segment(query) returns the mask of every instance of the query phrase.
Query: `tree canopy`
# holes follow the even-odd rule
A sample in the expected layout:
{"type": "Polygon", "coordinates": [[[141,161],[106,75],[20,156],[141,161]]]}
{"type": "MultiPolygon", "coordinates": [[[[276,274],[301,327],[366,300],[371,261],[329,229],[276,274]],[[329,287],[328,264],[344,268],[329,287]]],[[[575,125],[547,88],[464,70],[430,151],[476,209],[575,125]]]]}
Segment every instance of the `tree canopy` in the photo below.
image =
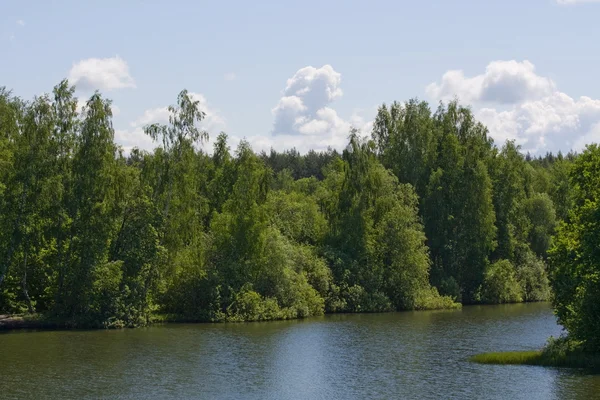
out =
{"type": "Polygon", "coordinates": [[[64,80],[49,94],[25,101],[3,88],[0,95],[0,313],[38,312],[59,318],[74,326],[137,326],[149,323],[155,316],[198,321],[241,321],[298,318],[332,312],[366,312],[457,307],[461,303],[492,303],[548,300],[547,259],[552,261],[551,279],[561,320],[574,333],[584,335],[596,325],[578,325],[587,311],[594,312],[594,242],[595,212],[598,151],[593,146],[581,155],[532,157],[523,155],[514,141],[497,146],[469,109],[453,101],[432,111],[427,103],[416,100],[379,107],[372,132],[349,131],[348,146],[341,152],[331,150],[301,154],[295,149],[256,154],[244,140],[233,151],[224,132],[217,137],[213,149],[204,148],[209,135],[200,128],[205,113],[185,90],[178,95],[167,124],[152,124],[143,129],[157,144],[152,152],[135,149],[126,154],[115,142],[110,101],[95,92],[78,113],[74,89],[64,80]]]}

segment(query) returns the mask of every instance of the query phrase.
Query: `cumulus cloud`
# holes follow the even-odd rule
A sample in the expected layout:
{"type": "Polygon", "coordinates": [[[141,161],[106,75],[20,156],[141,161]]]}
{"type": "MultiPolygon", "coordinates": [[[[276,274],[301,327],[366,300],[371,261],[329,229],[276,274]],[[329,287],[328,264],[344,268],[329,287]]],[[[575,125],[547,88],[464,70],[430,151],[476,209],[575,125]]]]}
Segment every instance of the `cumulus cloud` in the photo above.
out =
{"type": "MultiPolygon", "coordinates": [[[[268,151],[272,148],[279,150],[295,148],[304,153],[311,149],[324,150],[330,147],[340,150],[346,146],[349,133],[352,127],[358,128],[363,134],[370,134],[372,127],[372,120],[364,118],[363,115],[374,116],[377,108],[367,110],[355,109],[347,120],[343,118],[329,105],[342,95],[341,84],[341,75],[329,65],[320,68],[306,67],[299,70],[287,82],[279,102],[272,110],[274,118],[273,130],[270,135],[256,135],[245,138],[257,152],[268,151]]],[[[134,147],[150,150],[157,146],[143,132],[143,126],[154,123],[168,123],[169,112],[166,106],[149,109],[129,124],[129,129],[122,129],[115,132],[116,141],[128,152],[134,147]]],[[[201,93],[188,93],[193,99],[199,101],[199,108],[207,114],[199,127],[209,132],[211,140],[203,146],[208,152],[212,152],[212,146],[218,133],[225,130],[226,122],[218,110],[214,109],[201,93]]],[[[234,150],[243,138],[234,134],[229,134],[229,144],[234,150]]]]}
{"type": "Polygon", "coordinates": [[[335,112],[331,109],[326,110],[327,106],[336,99],[342,96],[343,92],[340,87],[341,81],[341,74],[337,72],[329,64],[319,68],[309,66],[299,69],[287,82],[283,95],[276,107],[271,110],[274,116],[274,126],[273,131],[274,135],[283,134],[317,134],[317,127],[320,133],[325,133],[334,128],[330,123],[337,123],[335,112]]]}
{"type": "Polygon", "coordinates": [[[310,149],[324,150],[328,147],[343,148],[347,142],[347,138],[352,127],[356,127],[366,134],[370,133],[370,122],[366,121],[355,112],[349,121],[341,118],[334,109],[329,105],[344,94],[341,88],[341,74],[333,69],[331,65],[325,65],[319,68],[308,66],[300,69],[288,80],[278,103],[272,110],[274,120],[272,136],[263,136],[252,138],[251,142],[257,150],[267,150],[271,147],[281,150],[295,147],[300,151],[306,151],[310,149]]]}
{"type": "Polygon", "coordinates": [[[189,94],[192,99],[199,102],[199,109],[205,112],[205,117],[199,126],[203,129],[206,130],[210,133],[217,133],[225,128],[226,122],[224,118],[220,113],[219,110],[215,109],[210,105],[205,96],[199,93],[190,92],[189,94]]]}
{"type": "Polygon", "coordinates": [[[110,58],[91,58],[80,61],[74,65],[69,72],[69,81],[77,86],[78,90],[91,91],[98,89],[103,90],[110,90],[126,88],[135,88],[135,82],[130,74],[128,63],[118,56],[110,58]]]}
{"type": "Polygon", "coordinates": [[[447,100],[456,96],[462,101],[470,103],[480,101],[513,104],[525,100],[551,94],[555,89],[555,83],[550,79],[537,75],[533,64],[526,60],[522,62],[512,61],[495,61],[490,63],[483,74],[467,78],[461,70],[450,70],[444,74],[440,83],[434,82],[426,87],[426,93],[432,97],[447,100]]]}
{"type": "Polygon", "coordinates": [[[507,139],[514,140],[526,150],[534,152],[563,150],[563,151],[583,149],[582,137],[587,137],[594,127],[600,120],[600,100],[595,100],[585,96],[575,99],[562,92],[556,92],[550,96],[547,96],[534,101],[529,101],[518,104],[508,110],[500,111],[493,108],[483,108],[475,112],[477,116],[489,128],[492,136],[501,144],[507,139]]]}
{"type": "MultiPolygon", "coordinates": [[[[156,145],[143,131],[144,126],[155,123],[168,123],[170,114],[167,106],[147,109],[140,117],[130,123],[130,129],[115,130],[115,138],[118,143],[123,146],[124,150],[128,152],[135,147],[146,150],[152,150],[156,145]]],[[[217,135],[220,131],[224,129],[226,124],[225,120],[221,115],[219,111],[210,106],[204,95],[191,92],[187,94],[195,101],[199,102],[198,108],[205,113],[205,117],[198,127],[209,132],[211,138],[217,135]]]]}
{"type": "Polygon", "coordinates": [[[138,118],[129,125],[134,128],[140,127],[140,128],[150,124],[157,123],[164,123],[168,122],[170,113],[167,107],[160,107],[146,110],[143,115],[138,118]]]}
{"type": "Polygon", "coordinates": [[[151,138],[147,135],[146,135],[141,127],[131,129],[115,129],[115,142],[119,144],[123,149],[126,154],[129,154],[133,148],[137,148],[150,151],[156,147],[151,138]]]}
{"type": "Polygon", "coordinates": [[[533,152],[581,150],[587,141],[600,136],[600,101],[584,96],[576,99],[558,90],[554,82],[550,79],[536,74],[534,65],[527,61],[519,62],[513,61],[497,61],[490,63],[483,74],[468,78],[459,71],[450,71],[443,75],[442,83],[433,83],[426,87],[427,94],[435,99],[447,100],[457,95],[462,102],[473,104],[476,117],[488,127],[491,135],[500,146],[507,140],[515,140],[524,150],[533,152]]]}

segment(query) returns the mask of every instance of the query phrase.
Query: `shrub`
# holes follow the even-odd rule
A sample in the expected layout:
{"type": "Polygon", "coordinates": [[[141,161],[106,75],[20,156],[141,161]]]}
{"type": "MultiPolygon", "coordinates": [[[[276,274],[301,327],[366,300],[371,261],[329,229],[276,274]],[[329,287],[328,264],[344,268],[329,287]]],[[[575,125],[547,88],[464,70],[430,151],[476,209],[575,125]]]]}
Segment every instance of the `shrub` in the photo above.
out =
{"type": "Polygon", "coordinates": [[[485,272],[482,286],[480,290],[481,294],[481,300],[485,303],[491,303],[492,304],[522,302],[522,290],[515,276],[515,270],[511,262],[507,260],[500,260],[490,265],[489,265],[485,272]]]}
{"type": "Polygon", "coordinates": [[[546,267],[543,261],[535,256],[532,252],[527,252],[516,268],[516,277],[521,287],[524,301],[530,302],[539,301],[547,301],[550,296],[550,291],[548,277],[546,271],[546,267]]]}
{"type": "Polygon", "coordinates": [[[234,300],[227,309],[227,320],[234,322],[272,320],[281,318],[281,311],[275,299],[271,298],[264,298],[258,293],[251,289],[251,285],[246,285],[234,296],[234,300]]]}
{"type": "Polygon", "coordinates": [[[463,306],[459,303],[455,302],[452,297],[448,296],[444,296],[440,295],[438,291],[435,287],[431,287],[423,290],[420,292],[415,305],[415,310],[425,310],[448,309],[457,309],[463,306]]]}

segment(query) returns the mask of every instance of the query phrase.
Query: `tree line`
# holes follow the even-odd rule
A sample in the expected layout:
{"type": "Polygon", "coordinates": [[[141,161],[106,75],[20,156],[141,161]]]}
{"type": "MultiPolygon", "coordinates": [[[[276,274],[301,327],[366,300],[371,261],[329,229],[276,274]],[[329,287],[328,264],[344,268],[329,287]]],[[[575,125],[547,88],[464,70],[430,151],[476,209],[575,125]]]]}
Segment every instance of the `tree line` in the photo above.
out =
{"type": "Polygon", "coordinates": [[[166,124],[151,124],[143,129],[158,146],[151,152],[134,149],[127,155],[114,141],[111,102],[95,92],[79,112],[74,88],[64,80],[49,94],[26,101],[1,88],[0,97],[0,313],[39,313],[57,318],[71,326],[142,326],[159,317],[194,321],[244,321],[299,318],[331,312],[366,312],[452,308],[471,303],[497,303],[548,300],[554,282],[563,282],[568,271],[552,266],[554,259],[570,257],[563,239],[553,242],[552,235],[572,230],[572,213],[588,203],[575,190],[582,185],[571,171],[590,167],[585,153],[536,157],[522,154],[513,141],[497,147],[469,109],[454,101],[432,110],[427,103],[414,100],[379,107],[370,138],[353,129],[346,149],[304,153],[293,150],[256,154],[245,140],[232,152],[223,133],[217,137],[211,153],[203,149],[209,135],[198,128],[205,115],[184,89],[178,96],[166,124]]]}

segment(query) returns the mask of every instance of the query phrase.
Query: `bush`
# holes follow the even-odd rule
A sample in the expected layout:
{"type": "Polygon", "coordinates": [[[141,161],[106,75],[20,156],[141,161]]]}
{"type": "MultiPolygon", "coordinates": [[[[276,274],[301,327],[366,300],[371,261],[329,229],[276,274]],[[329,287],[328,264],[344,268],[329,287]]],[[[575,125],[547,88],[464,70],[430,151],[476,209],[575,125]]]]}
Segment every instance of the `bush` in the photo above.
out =
{"type": "Polygon", "coordinates": [[[546,267],[543,261],[535,256],[532,252],[528,251],[519,264],[516,269],[516,277],[521,287],[524,301],[528,302],[543,301],[547,301],[550,297],[550,291],[548,277],[546,271],[546,267]]]}
{"type": "Polygon", "coordinates": [[[521,287],[515,276],[515,270],[511,262],[507,260],[501,260],[489,265],[484,274],[484,280],[480,290],[481,296],[481,300],[485,303],[495,304],[520,302],[523,300],[521,287]]]}
{"type": "Polygon", "coordinates": [[[439,287],[439,292],[442,294],[452,298],[459,302],[463,299],[462,298],[461,289],[459,284],[454,277],[451,276],[441,280],[439,287]]]}
{"type": "Polygon", "coordinates": [[[318,315],[322,315],[324,312],[325,301],[313,287],[308,282],[305,273],[299,273],[287,268],[284,272],[284,278],[285,286],[281,293],[280,305],[287,309],[292,318],[301,318],[318,315]]]}
{"type": "Polygon", "coordinates": [[[234,300],[227,309],[227,320],[232,322],[255,321],[259,321],[281,319],[281,311],[275,299],[271,298],[264,298],[258,293],[252,290],[250,285],[246,285],[234,296],[234,300]]]}
{"type": "Polygon", "coordinates": [[[343,312],[347,307],[347,303],[344,297],[342,296],[340,287],[334,283],[331,283],[329,290],[325,299],[325,308],[326,312],[332,313],[339,312],[343,312]]]}
{"type": "Polygon", "coordinates": [[[463,306],[459,303],[455,302],[452,297],[448,296],[441,296],[435,286],[427,289],[422,290],[419,295],[415,304],[415,310],[426,310],[449,309],[458,309],[463,306]]]}
{"type": "Polygon", "coordinates": [[[120,287],[122,280],[122,262],[108,262],[94,267],[93,274],[92,295],[90,301],[90,307],[85,319],[89,319],[89,321],[82,321],[86,326],[87,324],[109,327],[122,325],[121,319],[123,307],[120,287]]]}
{"type": "Polygon", "coordinates": [[[299,273],[305,273],[309,284],[324,298],[327,294],[329,288],[332,283],[332,274],[324,259],[318,256],[313,248],[307,245],[295,245],[291,257],[290,261],[294,270],[299,273]]]}
{"type": "Polygon", "coordinates": [[[344,311],[351,312],[359,312],[366,311],[364,306],[366,305],[368,295],[366,291],[362,286],[358,285],[355,285],[348,287],[346,292],[342,294],[345,299],[346,307],[344,311]]]}

